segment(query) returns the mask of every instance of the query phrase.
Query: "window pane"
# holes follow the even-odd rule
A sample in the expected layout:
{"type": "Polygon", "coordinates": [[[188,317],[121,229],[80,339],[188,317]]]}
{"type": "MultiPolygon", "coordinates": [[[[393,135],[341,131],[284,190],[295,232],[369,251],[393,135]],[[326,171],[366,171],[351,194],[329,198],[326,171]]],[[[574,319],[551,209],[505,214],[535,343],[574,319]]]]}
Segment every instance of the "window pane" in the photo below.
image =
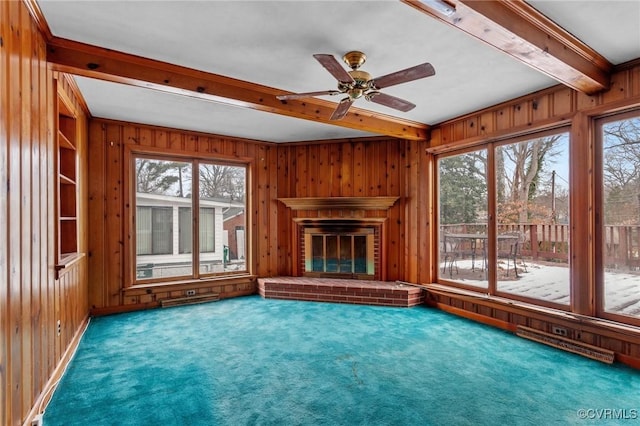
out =
{"type": "Polygon", "coordinates": [[[486,253],[485,249],[487,234],[487,187],[486,168],[487,150],[482,150],[444,158],[438,160],[439,186],[439,224],[440,238],[439,261],[439,278],[486,289],[488,285],[486,266],[486,253]]]}
{"type": "Polygon", "coordinates": [[[569,304],[570,275],[569,270],[569,138],[567,132],[497,147],[495,153],[497,212],[497,261],[496,270],[498,291],[505,292],[561,304],[569,304]]]}
{"type": "Polygon", "coordinates": [[[608,312],[640,318],[640,116],[605,124],[602,129],[603,133],[603,193],[602,197],[604,218],[603,227],[602,257],[604,264],[604,309],[608,312]]]}
{"type": "Polygon", "coordinates": [[[152,207],[152,254],[171,254],[173,241],[172,237],[173,215],[173,207],[152,207]]]}
{"type": "Polygon", "coordinates": [[[246,219],[246,168],[242,166],[236,166],[213,164],[199,164],[199,175],[200,215],[199,221],[200,255],[200,273],[219,273],[237,271],[246,271],[245,235],[246,219]]]}
{"type": "Polygon", "coordinates": [[[192,234],[193,224],[191,212],[191,207],[179,207],[179,253],[192,253],[192,234]]]}
{"type": "Polygon", "coordinates": [[[136,215],[136,274],[138,279],[143,279],[192,275],[192,255],[180,253],[179,222],[180,207],[187,208],[191,207],[191,167],[190,163],[142,158],[135,158],[136,215]]]}
{"type": "Polygon", "coordinates": [[[199,224],[200,234],[199,238],[200,250],[201,253],[211,253],[215,251],[215,208],[200,208],[200,213],[199,224]]]}
{"type": "Polygon", "coordinates": [[[151,207],[137,206],[136,229],[136,244],[137,246],[136,251],[137,255],[152,254],[152,220],[151,207]]]}

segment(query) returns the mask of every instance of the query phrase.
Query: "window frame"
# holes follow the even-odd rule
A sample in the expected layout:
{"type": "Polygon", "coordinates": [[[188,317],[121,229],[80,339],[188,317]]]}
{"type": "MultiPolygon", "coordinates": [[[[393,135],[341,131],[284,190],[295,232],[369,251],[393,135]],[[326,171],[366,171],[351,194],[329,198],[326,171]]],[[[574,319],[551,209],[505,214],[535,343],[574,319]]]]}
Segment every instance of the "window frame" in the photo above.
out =
{"type": "Polygon", "coordinates": [[[635,108],[594,117],[593,121],[594,135],[594,155],[595,199],[594,203],[595,221],[594,238],[596,247],[594,256],[595,270],[595,315],[599,318],[610,320],[629,325],[640,326],[640,318],[605,311],[605,285],[604,274],[605,270],[603,250],[605,245],[604,240],[603,224],[605,215],[604,202],[604,163],[603,146],[604,142],[603,133],[603,128],[606,124],[631,118],[636,118],[640,119],[640,109],[635,108]]]}
{"type": "MultiPolygon", "coordinates": [[[[572,311],[572,303],[564,304],[556,303],[497,290],[497,272],[495,267],[489,269],[488,276],[488,288],[481,288],[447,279],[440,269],[439,253],[440,247],[440,201],[439,160],[445,158],[486,149],[487,155],[486,181],[487,185],[487,228],[486,257],[488,265],[496,265],[498,259],[496,234],[498,229],[497,216],[497,205],[495,160],[497,148],[503,146],[522,142],[547,136],[564,133],[568,134],[569,158],[569,179],[572,179],[571,164],[573,145],[571,126],[566,123],[560,125],[516,135],[511,135],[487,140],[468,146],[441,151],[435,154],[434,180],[435,184],[433,195],[434,217],[436,221],[434,236],[437,255],[435,277],[438,284],[462,289],[468,291],[517,301],[562,311],[572,311]]],[[[574,287],[570,284],[573,279],[571,234],[569,240],[568,266],[570,279],[569,288],[569,298],[573,299],[572,292],[574,287]]],[[[572,192],[569,184],[569,205],[571,206],[572,192]]],[[[571,209],[569,226],[573,223],[571,209]]]]}
{"type": "MultiPolygon", "coordinates": [[[[487,287],[482,287],[467,285],[463,283],[448,279],[444,275],[441,275],[440,262],[440,242],[442,237],[440,234],[440,182],[439,163],[441,159],[462,155],[482,150],[487,150],[487,168],[485,172],[487,175],[486,181],[487,187],[487,211],[491,211],[489,206],[490,200],[489,163],[490,149],[488,144],[479,145],[443,152],[436,155],[434,159],[435,163],[434,169],[435,173],[434,182],[435,186],[434,191],[434,217],[436,222],[435,233],[435,238],[437,250],[436,262],[436,282],[446,285],[484,294],[491,293],[491,280],[488,276],[487,283],[487,287]]],[[[487,236],[491,235],[489,227],[491,222],[489,214],[487,225],[487,236]]],[[[490,239],[489,237],[486,242],[489,243],[490,239]]],[[[487,262],[491,261],[487,256],[487,262]]]]}
{"type": "MultiPolygon", "coordinates": [[[[208,156],[183,155],[169,150],[137,146],[125,146],[124,157],[126,165],[124,175],[125,184],[124,197],[128,201],[125,205],[125,233],[128,237],[124,246],[124,257],[123,261],[125,269],[124,288],[131,288],[194,282],[210,279],[232,278],[251,275],[253,266],[251,253],[253,244],[251,234],[245,231],[245,269],[240,271],[208,272],[201,272],[199,260],[200,253],[199,244],[198,217],[192,217],[192,253],[183,253],[192,255],[192,271],[191,275],[149,278],[138,278],[136,271],[136,259],[137,253],[135,213],[137,208],[136,201],[136,179],[134,171],[136,159],[143,158],[154,160],[167,161],[186,162],[190,164],[193,172],[199,174],[199,164],[210,164],[245,168],[245,174],[244,229],[251,229],[251,176],[254,165],[253,159],[246,157],[233,157],[218,155],[214,157],[208,156]]],[[[191,197],[191,211],[200,211],[199,197],[191,197]]],[[[199,178],[192,181],[192,192],[199,194],[199,178]]],[[[173,219],[179,222],[179,217],[173,219]]]]}

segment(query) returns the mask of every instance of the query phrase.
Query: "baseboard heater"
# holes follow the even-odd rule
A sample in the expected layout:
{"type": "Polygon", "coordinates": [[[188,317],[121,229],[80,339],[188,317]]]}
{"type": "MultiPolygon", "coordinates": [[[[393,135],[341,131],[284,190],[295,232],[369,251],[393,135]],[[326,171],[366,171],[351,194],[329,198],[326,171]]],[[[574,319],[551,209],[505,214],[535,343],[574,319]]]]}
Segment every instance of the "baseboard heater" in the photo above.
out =
{"type": "Polygon", "coordinates": [[[522,326],[518,326],[516,332],[518,336],[541,343],[596,360],[609,364],[614,363],[614,352],[594,346],[548,333],[522,326]]]}
{"type": "Polygon", "coordinates": [[[220,300],[219,298],[219,294],[215,293],[209,293],[207,294],[203,294],[191,296],[169,299],[161,300],[160,304],[162,308],[169,307],[195,304],[220,300]]]}

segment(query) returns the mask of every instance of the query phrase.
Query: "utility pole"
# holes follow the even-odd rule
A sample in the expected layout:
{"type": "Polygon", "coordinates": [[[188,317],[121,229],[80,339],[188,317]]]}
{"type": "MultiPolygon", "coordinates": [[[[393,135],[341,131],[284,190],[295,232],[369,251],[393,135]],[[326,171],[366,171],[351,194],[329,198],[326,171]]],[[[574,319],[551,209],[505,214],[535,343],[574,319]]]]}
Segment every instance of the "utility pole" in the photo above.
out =
{"type": "Polygon", "coordinates": [[[556,206],[555,187],[555,183],[556,171],[554,170],[552,171],[551,180],[551,201],[552,217],[552,221],[554,224],[557,222],[556,213],[556,206]]]}

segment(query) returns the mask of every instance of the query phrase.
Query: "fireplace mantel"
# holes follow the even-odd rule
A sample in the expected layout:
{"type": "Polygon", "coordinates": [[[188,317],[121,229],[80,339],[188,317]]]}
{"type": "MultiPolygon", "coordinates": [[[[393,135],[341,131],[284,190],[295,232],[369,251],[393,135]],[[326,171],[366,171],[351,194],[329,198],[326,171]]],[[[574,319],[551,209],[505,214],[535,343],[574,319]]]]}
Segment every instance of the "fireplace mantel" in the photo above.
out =
{"type": "Polygon", "coordinates": [[[277,199],[293,210],[316,210],[339,209],[364,210],[385,210],[390,208],[400,198],[397,196],[374,196],[372,197],[310,197],[288,198],[279,198],[277,199]]]}

